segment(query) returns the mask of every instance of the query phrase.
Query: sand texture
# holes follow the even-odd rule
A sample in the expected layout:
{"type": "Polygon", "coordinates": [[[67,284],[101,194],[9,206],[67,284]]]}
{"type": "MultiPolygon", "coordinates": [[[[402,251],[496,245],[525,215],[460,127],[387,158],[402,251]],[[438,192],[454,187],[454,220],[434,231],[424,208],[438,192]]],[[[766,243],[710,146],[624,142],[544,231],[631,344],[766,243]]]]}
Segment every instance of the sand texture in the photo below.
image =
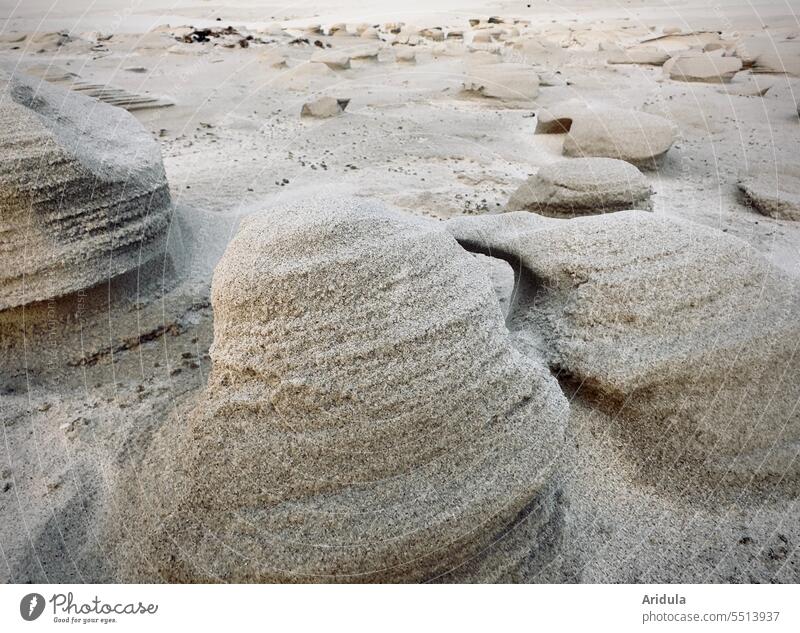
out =
{"type": "Polygon", "coordinates": [[[800,29],[788,3],[771,0],[670,3],[635,0],[620,5],[576,0],[528,5],[489,1],[476,8],[449,0],[397,4],[318,1],[279,9],[257,1],[156,3],[27,0],[0,16],[0,425],[0,581],[21,583],[200,582],[800,583],[800,232],[798,196],[800,29]]]}

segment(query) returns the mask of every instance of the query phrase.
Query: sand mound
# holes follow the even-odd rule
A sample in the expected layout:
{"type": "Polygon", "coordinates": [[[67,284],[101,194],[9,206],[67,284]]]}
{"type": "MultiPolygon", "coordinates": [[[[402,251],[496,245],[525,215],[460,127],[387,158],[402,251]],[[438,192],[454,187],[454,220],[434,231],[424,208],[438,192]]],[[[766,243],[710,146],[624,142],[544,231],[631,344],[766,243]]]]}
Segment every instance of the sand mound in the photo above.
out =
{"type": "Polygon", "coordinates": [[[381,49],[380,45],[376,43],[377,44],[368,44],[350,48],[348,50],[351,60],[358,61],[378,61],[379,56],[381,49]]]}
{"type": "Polygon", "coordinates": [[[536,98],[539,92],[539,79],[535,71],[529,65],[513,63],[496,63],[492,62],[481,64],[472,62],[467,64],[467,76],[464,83],[465,91],[474,92],[486,97],[507,101],[529,101],[536,98]]]}
{"type": "Polygon", "coordinates": [[[773,37],[763,36],[742,39],[735,47],[735,53],[742,61],[745,67],[750,67],[757,73],[800,75],[800,42],[793,40],[776,41],[773,37]]]}
{"type": "Polygon", "coordinates": [[[800,435],[800,385],[795,379],[800,369],[800,325],[796,317],[800,302],[800,289],[797,284],[738,239],[694,223],[632,212],[622,212],[604,217],[581,218],[567,222],[518,213],[449,221],[450,230],[464,243],[478,249],[507,254],[509,260],[521,264],[530,281],[530,297],[519,302],[533,307],[521,317],[523,326],[539,334],[552,366],[583,395],[621,420],[630,442],[646,458],[693,465],[699,470],[745,477],[790,477],[797,474],[796,446],[800,435]]]}
{"type": "Polygon", "coordinates": [[[501,312],[485,269],[437,223],[405,217],[369,201],[327,200],[297,205],[246,220],[215,271],[212,296],[215,313],[212,375],[205,395],[192,414],[186,434],[171,440],[165,435],[148,454],[152,462],[138,466],[134,490],[142,486],[151,497],[142,504],[157,503],[161,508],[142,531],[151,568],[136,559],[122,561],[123,575],[134,578],[161,577],[168,580],[285,581],[424,581],[443,577],[475,580],[522,579],[542,568],[559,536],[560,509],[552,465],[562,441],[566,402],[543,363],[523,356],[509,343],[501,312]],[[180,464],[171,467],[169,455],[181,455],[180,464]]]}
{"type": "Polygon", "coordinates": [[[563,146],[563,153],[567,156],[606,157],[620,159],[642,167],[654,167],[658,159],[666,153],[671,146],[675,137],[675,128],[666,118],[638,111],[607,107],[587,108],[573,114],[571,106],[565,114],[555,114],[556,121],[571,117],[572,121],[563,146]]]}
{"type": "Polygon", "coordinates": [[[762,214],[778,219],[785,220],[800,221],[800,164],[792,163],[763,168],[753,169],[739,181],[739,186],[746,200],[762,214]]]}
{"type": "Polygon", "coordinates": [[[662,66],[669,58],[669,54],[660,49],[655,47],[642,46],[616,50],[612,50],[609,54],[607,60],[609,64],[636,64],[662,66]]]}
{"type": "Polygon", "coordinates": [[[742,67],[742,61],[736,57],[725,57],[721,55],[710,53],[684,53],[670,59],[664,66],[664,71],[671,79],[681,81],[715,83],[728,83],[742,67]]]}
{"type": "Polygon", "coordinates": [[[638,111],[604,106],[592,106],[574,98],[537,112],[536,134],[567,134],[563,147],[564,156],[604,157],[620,159],[641,167],[656,167],[659,158],[667,152],[675,139],[675,128],[668,120],[660,116],[638,111]]]}
{"type": "Polygon", "coordinates": [[[526,181],[512,196],[508,205],[509,210],[525,210],[548,216],[575,217],[581,215],[601,214],[626,209],[651,209],[650,197],[652,190],[646,178],[635,166],[623,161],[605,158],[579,158],[559,162],[543,167],[526,181]]]}
{"type": "Polygon", "coordinates": [[[0,79],[0,162],[0,227],[4,266],[0,276],[0,310],[63,295],[91,286],[136,268],[164,251],[171,202],[158,144],[127,111],[20,75],[1,74],[0,79]]]}
{"type": "Polygon", "coordinates": [[[325,63],[309,62],[307,63],[302,63],[283,72],[274,81],[276,88],[294,91],[312,91],[336,79],[336,72],[332,70],[325,63]]]}

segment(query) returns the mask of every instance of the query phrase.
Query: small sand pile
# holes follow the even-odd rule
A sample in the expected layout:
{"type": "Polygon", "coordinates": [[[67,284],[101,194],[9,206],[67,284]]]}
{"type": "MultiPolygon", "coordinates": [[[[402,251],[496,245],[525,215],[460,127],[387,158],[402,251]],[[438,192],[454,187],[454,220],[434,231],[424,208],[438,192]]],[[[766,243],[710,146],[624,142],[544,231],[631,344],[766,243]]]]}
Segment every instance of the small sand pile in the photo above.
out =
{"type": "Polygon", "coordinates": [[[158,144],[127,111],[21,75],[1,74],[0,79],[0,230],[2,234],[3,268],[0,272],[0,310],[69,294],[131,270],[164,252],[170,209],[170,197],[158,144]]]}
{"type": "Polygon", "coordinates": [[[526,15],[491,17],[430,5],[412,18],[396,7],[386,14],[354,6],[302,7],[267,18],[251,8],[184,6],[161,27],[155,12],[138,12],[105,36],[109,13],[65,7],[42,24],[27,10],[5,24],[0,53],[9,65],[37,76],[38,101],[3,98],[2,242],[7,270],[0,275],[0,303],[26,292],[45,301],[0,311],[0,415],[7,455],[0,471],[0,582],[101,582],[135,580],[506,580],[544,582],[797,582],[800,578],[800,475],[797,471],[797,284],[800,268],[796,159],[798,30],[777,2],[759,3],[759,21],[745,3],[727,3],[724,17],[707,5],[680,15],[651,0],[614,8],[568,0],[579,20],[572,23],[546,2],[515,8],[526,15]],[[329,199],[293,205],[247,222],[218,270],[211,311],[211,275],[244,215],[322,191],[379,198],[420,219],[404,217],[373,203],[329,199]],[[74,96],[51,93],[39,78],[137,108],[156,97],[177,107],[137,111],[141,127],[95,102],[70,119],[74,96]],[[167,272],[159,245],[170,203],[153,138],[161,145],[176,206],[168,234],[186,261],[167,272]],[[441,220],[477,213],[448,226],[492,250],[465,254],[441,220]],[[658,191],[656,214],[617,209],[647,207],[650,182],[658,191]],[[675,81],[660,67],[670,58],[688,80],[675,81]],[[533,174],[513,197],[528,213],[503,213],[512,193],[533,174]],[[725,84],[716,64],[738,67],[744,68],[725,84]],[[734,186],[740,169],[766,167],[734,186]],[[639,173],[666,153],[657,174],[639,173]],[[794,278],[779,274],[750,248],[794,278]]]}
{"type": "Polygon", "coordinates": [[[652,190],[646,178],[635,166],[627,162],[608,158],[578,158],[554,163],[543,167],[518,188],[509,201],[507,209],[530,211],[541,215],[559,217],[573,217],[583,215],[600,214],[628,209],[650,210],[651,206],[650,198],[652,190]]]}
{"type": "Polygon", "coordinates": [[[336,72],[332,70],[326,63],[308,62],[300,64],[282,72],[273,82],[277,89],[283,89],[291,91],[306,92],[312,92],[324,85],[329,83],[333,83],[336,79],[336,72]]]}
{"type": "Polygon", "coordinates": [[[636,64],[660,66],[664,64],[669,58],[669,54],[656,47],[644,46],[640,46],[623,49],[613,50],[609,52],[607,60],[609,64],[636,64]]]}
{"type": "Polygon", "coordinates": [[[353,581],[522,580],[544,568],[559,538],[560,507],[553,465],[562,443],[566,402],[543,364],[520,354],[511,344],[486,270],[437,223],[401,216],[373,202],[344,199],[306,203],[249,219],[230,244],[215,273],[212,293],[215,313],[212,377],[184,435],[157,440],[145,463],[137,466],[131,494],[141,487],[151,495],[136,512],[148,513],[151,502],[161,508],[149,521],[138,546],[117,549],[132,553],[142,545],[151,568],[140,560],[122,560],[122,574],[129,578],[162,578],[172,581],[353,581]]]}
{"type": "Polygon", "coordinates": [[[644,167],[652,167],[656,165],[656,161],[668,151],[675,137],[674,127],[669,121],[659,116],[637,111],[612,108],[586,110],[585,115],[577,118],[573,123],[564,141],[563,152],[566,156],[591,156],[617,158],[644,167]]]}
{"type": "Polygon", "coordinates": [[[324,118],[328,118],[342,114],[349,103],[350,99],[338,99],[326,96],[306,103],[302,107],[301,112],[301,116],[305,117],[324,118]]]}
{"type": "MultiPolygon", "coordinates": [[[[535,99],[539,93],[539,79],[533,68],[525,64],[511,63],[486,63],[482,64],[473,62],[467,64],[467,76],[464,83],[465,90],[479,94],[483,96],[504,101],[529,101],[535,99]]],[[[496,57],[500,61],[499,57],[483,52],[486,57],[496,57]]]]}
{"type": "Polygon", "coordinates": [[[570,129],[575,119],[581,117],[587,109],[587,104],[578,99],[570,99],[570,100],[558,103],[553,106],[541,109],[536,112],[536,121],[535,134],[566,134],[570,129]]]}

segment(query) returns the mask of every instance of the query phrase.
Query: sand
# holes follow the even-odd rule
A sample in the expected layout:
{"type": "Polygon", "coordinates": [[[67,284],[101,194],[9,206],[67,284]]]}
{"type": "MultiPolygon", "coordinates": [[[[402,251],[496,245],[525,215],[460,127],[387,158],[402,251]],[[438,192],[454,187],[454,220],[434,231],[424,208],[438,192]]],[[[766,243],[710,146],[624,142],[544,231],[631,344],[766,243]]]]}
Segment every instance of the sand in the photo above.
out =
{"type": "MultiPolygon", "coordinates": [[[[0,455],[0,582],[111,582],[119,579],[107,526],[130,530],[117,481],[148,461],[155,438],[184,427],[208,385],[215,326],[210,294],[212,273],[243,217],[318,195],[374,197],[406,214],[436,220],[503,212],[512,194],[542,166],[562,161],[563,134],[534,135],[537,111],[574,99],[599,107],[632,109],[664,117],[676,127],[677,137],[655,169],[644,172],[653,190],[652,214],[700,224],[741,240],[788,278],[800,278],[800,222],[764,216],[749,205],[736,185],[744,174],[795,160],[800,131],[797,76],[741,70],[726,84],[670,80],[657,64],[606,64],[613,51],[634,46],[656,47],[673,55],[694,46],[720,45],[726,52],[752,36],[790,43],[800,27],[784,1],[684,3],[679,7],[649,0],[607,5],[573,0],[554,6],[497,2],[471,7],[448,0],[404,3],[401,13],[389,3],[366,10],[359,3],[323,2],[266,10],[253,0],[210,6],[197,0],[170,3],[100,0],[88,12],[83,3],[34,0],[0,12],[0,63],[38,78],[60,76],[59,87],[80,83],[156,99],[159,106],[131,111],[160,147],[173,206],[164,250],[137,269],[80,292],[0,312],[0,417],[4,434],[0,455]],[[510,101],[464,91],[466,56],[498,54],[504,64],[529,64],[540,81],[536,97],[510,101]],[[329,118],[301,117],[302,105],[322,97],[350,100],[345,112],[329,118]],[[468,19],[497,15],[507,21],[490,41],[473,41],[468,19]],[[389,22],[469,34],[440,41],[382,27],[389,22]],[[349,55],[350,69],[332,69],[309,60],[321,47],[349,55]],[[235,28],[206,42],[186,41],[197,28],[235,28]],[[308,25],[328,26],[351,24],[354,35],[308,33],[308,25]],[[359,24],[379,25],[380,41],[355,35],[359,24]],[[752,86],[766,80],[770,88],[762,97],[752,86]],[[679,27],[685,34],[661,36],[668,27],[679,27]],[[377,57],[357,53],[377,44],[377,57]]],[[[613,416],[561,387],[571,402],[566,447],[560,453],[565,515],[564,546],[553,562],[524,580],[568,582],[799,582],[800,512],[796,479],[766,489],[756,481],[723,488],[671,466],[656,482],[642,477],[613,416]]],[[[506,264],[489,258],[503,306],[513,294],[506,264]]]]}

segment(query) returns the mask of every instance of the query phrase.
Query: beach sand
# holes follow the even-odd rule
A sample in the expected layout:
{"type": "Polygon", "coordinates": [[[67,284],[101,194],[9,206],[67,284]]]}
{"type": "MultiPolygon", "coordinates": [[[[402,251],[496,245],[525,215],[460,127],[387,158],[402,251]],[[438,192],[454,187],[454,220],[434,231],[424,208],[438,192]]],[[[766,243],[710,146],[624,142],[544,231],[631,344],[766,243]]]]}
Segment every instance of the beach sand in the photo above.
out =
{"type": "MultiPolygon", "coordinates": [[[[207,383],[214,321],[209,296],[212,271],[244,216],[311,195],[349,195],[378,198],[410,214],[437,219],[501,212],[518,186],[540,167],[562,160],[563,135],[535,135],[535,115],[572,98],[587,104],[630,108],[664,116],[676,126],[677,138],[657,169],[644,171],[654,191],[653,213],[701,223],[742,239],[788,275],[800,278],[800,223],[766,217],[745,203],[736,185],[742,172],[797,160],[799,79],[793,74],[738,72],[729,84],[669,80],[660,66],[606,63],[611,51],[645,42],[673,53],[696,45],[699,31],[730,49],[739,41],[795,42],[800,24],[790,2],[628,2],[487,3],[466,8],[451,0],[393,3],[322,2],[267,8],[252,0],[229,3],[98,0],[87,10],[82,2],[33,0],[0,7],[0,65],[67,88],[76,84],[108,86],[155,100],[155,106],[131,111],[160,145],[174,206],[167,250],[143,268],[80,293],[0,313],[0,421],[0,582],[114,582],[104,528],[125,501],[112,490],[120,472],[135,470],[153,434],[165,424],[180,424],[207,383]],[[509,62],[533,64],[541,77],[552,76],[532,102],[491,99],[464,92],[465,60],[476,50],[490,50],[509,62]],[[410,40],[382,28],[381,40],[325,31],[336,24],[415,25],[410,40]],[[518,30],[488,44],[471,42],[470,18],[502,17],[501,28],[518,30]],[[329,118],[300,117],[303,104],[321,96],[350,100],[343,114],[329,118]],[[321,48],[351,56],[350,68],[309,73],[310,58],[321,48]],[[182,40],[196,29],[231,27],[234,35],[191,43],[182,40]],[[414,33],[436,27],[469,35],[438,42],[414,33]],[[397,60],[398,52],[410,50],[414,61],[397,60]],[[323,33],[307,33],[308,25],[321,25],[323,33]],[[378,57],[358,57],[371,46],[378,57]]],[[[563,467],[569,529],[556,563],[527,580],[557,582],[799,582],[800,515],[796,481],[768,490],[745,483],[732,492],[689,479],[677,490],[645,479],[629,462],[611,420],[586,402],[573,403],[563,467]]],[[[136,524],[121,527],[135,536],[136,524]]]]}

